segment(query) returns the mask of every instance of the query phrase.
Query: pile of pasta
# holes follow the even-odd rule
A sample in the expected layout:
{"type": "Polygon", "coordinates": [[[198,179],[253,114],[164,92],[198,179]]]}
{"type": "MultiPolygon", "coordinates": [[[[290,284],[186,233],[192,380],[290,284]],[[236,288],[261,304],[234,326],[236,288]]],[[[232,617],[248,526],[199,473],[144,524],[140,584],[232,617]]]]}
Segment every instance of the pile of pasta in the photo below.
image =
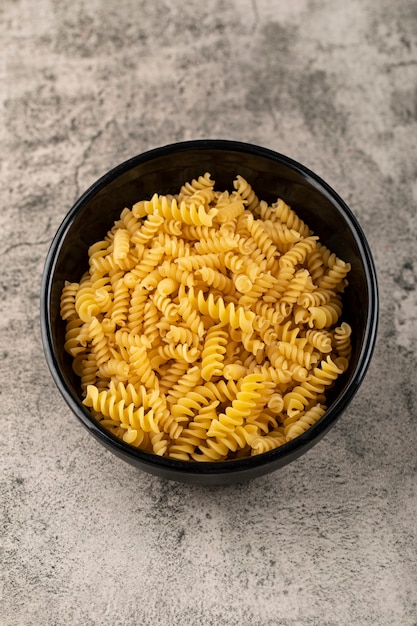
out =
{"type": "Polygon", "coordinates": [[[240,175],[235,178],[231,190],[217,190],[209,172],[183,184],[176,195],[157,195],[125,208],[106,236],[89,248],[89,268],[77,283],[66,281],[61,294],[61,317],[66,323],[65,349],[73,358],[73,369],[80,378],[83,401],[101,425],[116,437],[147,452],[184,461],[219,461],[246,457],[270,451],[301,435],[325,414],[327,392],[347,369],[351,353],[351,327],[342,318],[342,299],[350,266],[328,249],[282,198],[271,204],[259,199],[249,182],[240,175]]]}

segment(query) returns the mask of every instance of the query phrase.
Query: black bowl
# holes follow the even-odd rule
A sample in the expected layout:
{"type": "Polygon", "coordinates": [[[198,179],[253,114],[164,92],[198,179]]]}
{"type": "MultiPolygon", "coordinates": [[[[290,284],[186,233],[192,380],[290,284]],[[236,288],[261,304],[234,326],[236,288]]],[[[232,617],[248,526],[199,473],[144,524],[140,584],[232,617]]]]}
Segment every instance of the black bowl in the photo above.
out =
{"type": "Polygon", "coordinates": [[[183,482],[205,484],[226,484],[246,481],[278,469],[301,456],[321,439],[335,423],[359,389],[369,364],[375,343],[378,317],[378,295],[376,274],[371,253],[363,232],[351,210],[329,185],[304,166],[283,155],[255,145],[223,140],[198,140],[174,144],[148,151],[117,166],[94,183],[78,200],[65,217],[52,242],[45,264],[41,293],[41,330],[46,359],[56,385],[73,412],[99,442],[120,458],[143,470],[161,477],[183,482]],[[261,198],[271,202],[281,196],[314,231],[325,245],[350,264],[349,285],[344,295],[344,318],[352,325],[353,349],[349,369],[333,388],[327,402],[329,407],[325,415],[305,433],[275,450],[245,459],[215,462],[191,462],[174,460],[143,452],[112,436],[96,422],[82,402],[79,382],[72,369],[70,356],[63,350],[65,326],[60,317],[60,295],[65,280],[77,282],[88,265],[87,251],[90,245],[106,234],[124,207],[130,206],[139,199],[150,198],[155,191],[161,194],[176,193],[183,183],[207,172],[211,173],[218,189],[229,189],[238,173],[247,179],[261,198]]]}

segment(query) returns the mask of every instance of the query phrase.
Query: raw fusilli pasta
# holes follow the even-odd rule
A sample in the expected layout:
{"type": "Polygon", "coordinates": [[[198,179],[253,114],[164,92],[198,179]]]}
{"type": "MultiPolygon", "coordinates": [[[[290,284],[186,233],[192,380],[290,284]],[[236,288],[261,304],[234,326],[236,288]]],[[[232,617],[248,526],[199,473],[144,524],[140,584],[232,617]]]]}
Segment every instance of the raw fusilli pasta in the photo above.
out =
{"type": "Polygon", "coordinates": [[[64,347],[73,359],[73,370],[79,378],[83,402],[101,425],[116,437],[147,452],[179,460],[198,462],[228,460],[266,453],[303,434],[326,413],[326,393],[347,369],[352,350],[350,325],[342,319],[342,298],[351,266],[331,252],[289,206],[280,198],[271,205],[259,198],[249,182],[239,174],[232,183],[232,191],[217,190],[209,172],[182,185],[177,195],[154,195],[124,209],[104,238],[88,248],[88,269],[77,282],[64,282],[59,311],[66,326],[64,347]]]}

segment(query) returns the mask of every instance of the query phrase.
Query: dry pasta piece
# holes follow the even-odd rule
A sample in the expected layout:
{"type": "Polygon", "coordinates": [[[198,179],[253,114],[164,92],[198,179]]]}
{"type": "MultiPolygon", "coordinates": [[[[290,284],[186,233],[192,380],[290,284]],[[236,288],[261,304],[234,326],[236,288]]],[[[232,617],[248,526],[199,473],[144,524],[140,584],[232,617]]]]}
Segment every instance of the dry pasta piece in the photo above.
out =
{"type": "Polygon", "coordinates": [[[65,281],[60,301],[60,312],[61,318],[66,321],[78,318],[77,317],[77,311],[75,305],[76,295],[79,288],[79,283],[72,283],[68,281],[65,281]]]}
{"type": "MultiPolygon", "coordinates": [[[[296,363],[308,369],[319,360],[319,353],[308,350],[313,346],[307,345],[303,348],[288,342],[282,341],[278,341],[275,347],[277,353],[282,355],[290,362],[296,363]]],[[[272,349],[269,354],[271,359],[273,359],[272,349]]]]}
{"type": "Polygon", "coordinates": [[[118,228],[115,233],[114,237],[113,246],[113,257],[116,264],[125,259],[128,255],[130,248],[130,234],[128,230],[123,228],[118,228]]]}
{"type": "Polygon", "coordinates": [[[259,200],[251,186],[245,178],[240,175],[239,174],[233,182],[235,188],[237,193],[245,202],[248,209],[255,213],[259,206],[259,200]]]}
{"type": "Polygon", "coordinates": [[[286,443],[287,439],[284,433],[279,430],[275,431],[270,431],[267,435],[254,437],[250,443],[251,449],[252,447],[251,454],[252,456],[267,452],[276,448],[286,443]]]}
{"type": "Polygon", "coordinates": [[[204,238],[202,238],[193,245],[198,254],[202,254],[215,252],[220,253],[237,248],[239,244],[238,236],[232,236],[225,234],[219,234],[219,230],[214,229],[204,238]]]}
{"type": "Polygon", "coordinates": [[[337,258],[332,266],[327,270],[323,276],[321,276],[317,282],[318,286],[322,288],[327,290],[331,289],[335,290],[342,282],[350,270],[351,268],[350,264],[345,262],[342,260],[337,258]]]}
{"type": "Polygon", "coordinates": [[[204,292],[198,291],[196,296],[192,287],[189,291],[189,300],[201,314],[207,315],[213,320],[225,323],[229,323],[232,328],[239,328],[248,333],[251,333],[253,329],[253,322],[255,315],[253,312],[244,310],[242,307],[236,307],[232,302],[227,305],[222,297],[215,299],[212,293],[209,293],[208,298],[204,298],[204,292]]]}
{"type": "Polygon", "coordinates": [[[204,381],[208,381],[215,377],[222,375],[224,356],[228,339],[228,333],[216,324],[208,329],[205,338],[204,346],[201,355],[201,375],[204,381]]]}
{"type": "Polygon", "coordinates": [[[194,365],[190,367],[186,371],[172,388],[167,396],[167,401],[170,403],[174,403],[178,401],[178,399],[182,397],[195,388],[201,381],[201,372],[199,367],[194,365]]]}
{"type": "Polygon", "coordinates": [[[265,387],[265,383],[261,374],[251,373],[243,379],[241,388],[237,393],[230,406],[225,409],[225,412],[220,414],[217,420],[213,420],[210,428],[208,432],[208,436],[221,435],[233,431],[236,427],[242,425],[245,419],[249,417],[253,408],[256,406],[256,400],[260,397],[261,393],[265,387]]]}
{"type": "Polygon", "coordinates": [[[195,271],[195,277],[199,278],[209,287],[213,287],[221,292],[226,295],[235,293],[235,284],[233,280],[225,275],[221,272],[212,268],[208,267],[204,267],[195,271]]]}
{"type": "Polygon", "coordinates": [[[307,430],[323,416],[327,408],[319,403],[302,414],[296,421],[291,423],[284,427],[286,441],[289,441],[302,434],[307,430]]]}
{"type": "Polygon", "coordinates": [[[246,225],[249,233],[257,248],[261,253],[267,262],[266,267],[271,268],[278,251],[272,240],[269,236],[268,232],[262,221],[255,219],[252,213],[246,213],[246,225]]]}
{"type": "Polygon", "coordinates": [[[305,333],[305,337],[308,343],[322,353],[327,353],[332,351],[332,338],[331,334],[327,331],[322,331],[309,329],[305,333]]]}
{"type": "Polygon", "coordinates": [[[137,244],[141,244],[143,245],[152,240],[154,236],[159,230],[161,226],[164,222],[163,216],[156,214],[152,214],[147,216],[146,220],[141,223],[135,222],[141,227],[137,229],[131,237],[131,242],[136,245],[137,244]]]}
{"type": "Polygon", "coordinates": [[[304,410],[311,400],[315,400],[325,391],[326,387],[330,387],[332,384],[343,371],[329,355],[325,360],[321,361],[320,365],[314,369],[306,381],[295,387],[289,393],[284,396],[284,407],[290,417],[297,415],[300,411],[304,410]]]}
{"type": "Polygon", "coordinates": [[[352,329],[350,325],[346,322],[342,322],[342,324],[334,329],[333,340],[335,349],[338,355],[345,358],[349,361],[351,354],[352,350],[351,339],[352,329]]]}
{"type": "Polygon", "coordinates": [[[213,216],[217,214],[217,209],[210,209],[207,213],[203,205],[197,205],[193,203],[189,205],[182,201],[179,206],[175,198],[170,201],[164,196],[159,196],[155,194],[149,203],[145,203],[145,210],[149,213],[157,213],[168,219],[172,219],[189,225],[204,226],[211,226],[213,221],[213,216]]]}
{"type": "Polygon", "coordinates": [[[261,208],[261,216],[263,219],[270,220],[274,222],[278,222],[290,229],[292,229],[300,233],[301,237],[309,237],[312,233],[309,228],[289,206],[281,198],[277,200],[277,202],[272,204],[271,207],[265,207],[263,211],[261,208]]]}
{"type": "Polygon", "coordinates": [[[216,206],[218,208],[218,212],[216,217],[216,221],[222,224],[233,221],[240,216],[244,212],[245,208],[243,201],[239,200],[231,200],[225,203],[218,200],[216,206]]]}
{"type": "Polygon", "coordinates": [[[185,182],[181,187],[179,194],[179,198],[182,199],[191,196],[197,192],[209,188],[213,188],[216,182],[212,180],[209,172],[206,172],[204,175],[200,176],[196,179],[194,179],[190,182],[185,182]]]}
{"type": "Polygon", "coordinates": [[[333,298],[329,303],[319,306],[313,306],[308,308],[309,314],[306,320],[309,327],[319,329],[330,328],[336,324],[342,312],[342,305],[339,298],[333,298]]]}
{"type": "Polygon", "coordinates": [[[90,280],[86,280],[80,283],[79,287],[75,294],[75,309],[79,319],[85,322],[90,322],[94,317],[100,313],[100,308],[95,298],[94,290],[90,280]]]}
{"type": "MultiPolygon", "coordinates": [[[[122,276],[118,280],[113,280],[113,297],[111,301],[110,313],[110,317],[113,322],[120,326],[124,326],[127,320],[130,305],[129,290],[122,276]]],[[[102,301],[101,307],[103,311],[108,308],[107,303],[102,301]]]]}
{"type": "Polygon", "coordinates": [[[279,266],[282,268],[286,267],[290,267],[304,263],[304,261],[309,253],[315,248],[318,237],[316,236],[310,236],[300,240],[296,243],[284,254],[279,258],[279,266]]]}
{"type": "Polygon", "coordinates": [[[125,207],[108,232],[88,249],[88,268],[77,282],[64,282],[59,309],[65,328],[64,350],[71,356],[85,406],[89,407],[94,418],[112,435],[145,452],[188,462],[220,461],[248,457],[274,450],[302,434],[326,413],[326,394],[348,367],[352,351],[352,327],[342,319],[342,298],[351,266],[326,247],[282,198],[271,204],[259,197],[248,180],[239,174],[232,182],[233,190],[218,190],[208,172],[182,185],[178,193],[139,199],[131,208],[125,207]]]}

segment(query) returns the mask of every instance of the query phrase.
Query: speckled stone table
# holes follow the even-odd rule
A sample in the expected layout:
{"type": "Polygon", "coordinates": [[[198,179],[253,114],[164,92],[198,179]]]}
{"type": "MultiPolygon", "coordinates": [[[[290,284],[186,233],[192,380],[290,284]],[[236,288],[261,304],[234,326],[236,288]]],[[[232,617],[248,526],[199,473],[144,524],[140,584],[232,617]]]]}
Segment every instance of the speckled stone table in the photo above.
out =
{"type": "Polygon", "coordinates": [[[137,0],[2,0],[0,6],[1,91],[0,332],[1,403],[0,472],[0,624],[4,626],[201,625],[324,626],[343,625],[412,626],[417,625],[417,484],[416,480],[417,254],[417,9],[414,0],[259,0],[148,2],[137,0]],[[371,243],[379,277],[381,310],[378,341],[371,366],[361,390],[335,428],[305,456],[280,471],[247,484],[223,488],[201,488],[162,481],[133,469],[103,450],[76,421],[55,388],[44,360],[39,329],[39,291],[44,259],[55,230],[78,195],[109,167],[147,149],[191,138],[227,138],[258,143],[299,160],[325,178],[351,206],[371,243]]]}

